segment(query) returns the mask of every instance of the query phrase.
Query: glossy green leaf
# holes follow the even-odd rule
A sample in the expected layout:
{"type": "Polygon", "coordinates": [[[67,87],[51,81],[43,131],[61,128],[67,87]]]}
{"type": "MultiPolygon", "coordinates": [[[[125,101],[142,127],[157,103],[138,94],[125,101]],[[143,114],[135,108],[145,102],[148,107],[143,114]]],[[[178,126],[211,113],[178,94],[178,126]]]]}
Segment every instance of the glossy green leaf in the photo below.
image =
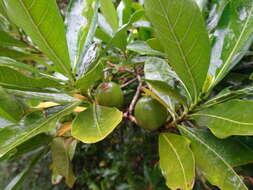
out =
{"type": "Polygon", "coordinates": [[[43,149],[41,150],[33,156],[31,160],[28,164],[25,169],[12,179],[10,183],[3,189],[6,190],[15,190],[19,189],[21,185],[25,179],[29,174],[32,170],[35,165],[41,158],[46,152],[46,151],[47,150],[43,149]]]}
{"type": "Polygon", "coordinates": [[[21,51],[17,49],[15,49],[8,47],[1,47],[0,45],[0,56],[8,57],[13,59],[20,60],[30,60],[34,58],[35,56],[26,52],[21,51]]]}
{"type": "Polygon", "coordinates": [[[182,94],[181,96],[180,91],[182,91],[182,89],[176,87],[176,83],[179,79],[175,72],[171,70],[170,66],[169,66],[165,60],[158,58],[150,58],[146,60],[144,69],[145,77],[146,81],[150,84],[152,88],[161,93],[165,95],[175,99],[184,105],[188,104],[187,103],[186,99],[182,94]]]}
{"type": "Polygon", "coordinates": [[[95,143],[100,141],[107,137],[117,126],[121,121],[123,116],[121,112],[115,108],[113,108],[105,107],[93,104],[86,110],[82,112],[78,115],[74,121],[72,128],[72,136],[81,141],[84,143],[95,143]]]}
{"type": "MultiPolygon", "coordinates": [[[[108,38],[111,39],[111,36],[112,38],[114,32],[110,26],[107,22],[105,18],[102,14],[99,13],[98,16],[98,24],[99,28],[97,28],[96,35],[99,35],[103,37],[106,41],[106,43],[108,38]]],[[[109,39],[108,41],[110,41],[109,39]]]]}
{"type": "Polygon", "coordinates": [[[224,0],[221,0],[213,2],[210,12],[210,13],[207,20],[208,25],[208,29],[211,31],[217,26],[223,13],[224,9],[229,2],[230,1],[224,0]]]}
{"type": "Polygon", "coordinates": [[[20,102],[12,95],[10,94],[5,90],[1,87],[0,88],[0,117],[8,120],[14,122],[18,122],[24,115],[26,111],[25,108],[25,106],[20,102]]]}
{"type": "Polygon", "coordinates": [[[99,54],[101,49],[101,45],[99,43],[95,43],[91,45],[90,46],[87,50],[87,51],[84,56],[82,60],[82,62],[79,66],[78,71],[78,77],[76,78],[81,78],[85,74],[91,70],[96,66],[98,60],[97,59],[97,58],[99,54]]]}
{"type": "Polygon", "coordinates": [[[236,90],[232,90],[228,88],[227,88],[223,90],[215,96],[200,106],[203,107],[210,107],[214,105],[219,104],[223,102],[225,102],[232,99],[241,98],[245,97],[252,94],[253,92],[253,87],[251,86],[236,90]]]}
{"type": "Polygon", "coordinates": [[[163,174],[166,179],[166,183],[169,188],[173,190],[179,189],[190,190],[193,188],[195,175],[195,163],[194,156],[190,148],[190,141],[184,137],[175,134],[169,133],[161,133],[159,137],[159,148],[160,166],[163,174]]]}
{"type": "Polygon", "coordinates": [[[15,125],[11,125],[4,127],[0,129],[0,158],[10,151],[14,149],[21,144],[35,136],[41,133],[48,132],[52,126],[55,127],[55,125],[56,121],[65,115],[69,114],[74,108],[80,104],[80,102],[75,102],[75,103],[61,107],[61,110],[55,110],[58,111],[52,114],[51,114],[46,118],[39,112],[34,112],[23,118],[19,124],[15,125]]]}
{"type": "Polygon", "coordinates": [[[117,12],[112,1],[113,0],[102,0],[101,2],[100,0],[101,7],[100,7],[103,14],[107,21],[110,25],[113,30],[115,31],[117,30],[119,25],[118,24],[118,17],[117,12]]]}
{"type": "Polygon", "coordinates": [[[32,74],[39,75],[40,71],[38,68],[31,66],[22,62],[17,61],[8,57],[0,57],[0,66],[6,66],[21,69],[19,70],[23,70],[31,72],[32,74]]]}
{"type": "Polygon", "coordinates": [[[14,38],[4,31],[0,30],[0,46],[8,46],[13,47],[11,46],[22,47],[27,47],[27,45],[23,42],[14,38]]]}
{"type": "Polygon", "coordinates": [[[113,45],[119,48],[123,51],[126,49],[127,43],[127,39],[126,34],[127,30],[133,23],[137,21],[144,15],[144,11],[142,10],[141,10],[133,13],[127,23],[121,26],[115,33],[109,42],[108,44],[107,42],[106,50],[113,45]]]}
{"type": "Polygon", "coordinates": [[[131,17],[132,9],[132,0],[124,0],[120,2],[117,8],[117,12],[119,21],[119,26],[121,26],[127,23],[130,17],[131,17]]]}
{"type": "Polygon", "coordinates": [[[66,14],[65,20],[66,30],[66,34],[69,51],[71,63],[72,65],[75,61],[76,57],[78,53],[78,35],[79,35],[81,31],[83,26],[88,22],[83,15],[83,10],[86,8],[85,5],[88,4],[83,1],[85,0],[71,0],[66,14]]]}
{"type": "Polygon", "coordinates": [[[251,44],[253,40],[253,0],[234,0],[229,2],[224,12],[218,27],[214,34],[215,40],[212,51],[211,66],[210,64],[209,74],[214,77],[210,89],[222,80],[225,76],[241,59],[245,55],[251,44]]]}
{"type": "Polygon", "coordinates": [[[98,62],[90,71],[84,74],[81,78],[76,81],[76,86],[84,91],[86,91],[90,88],[98,81],[103,77],[103,69],[104,67],[102,63],[100,62],[98,62]]]}
{"type": "Polygon", "coordinates": [[[253,135],[253,116],[252,118],[253,110],[253,101],[245,100],[234,99],[226,102],[209,107],[191,115],[192,118],[196,120],[199,125],[205,126],[209,128],[215,135],[220,138],[224,138],[228,137],[232,135],[253,135]]]}
{"type": "Polygon", "coordinates": [[[52,145],[52,165],[53,171],[64,177],[65,177],[65,181],[67,185],[71,188],[72,188],[74,184],[76,179],[72,169],[72,166],[70,156],[68,150],[68,144],[65,143],[64,139],[60,137],[57,137],[53,140],[52,145]]]}
{"type": "Polygon", "coordinates": [[[61,93],[53,93],[37,92],[25,91],[9,89],[5,89],[8,90],[6,91],[16,96],[25,98],[29,99],[33,99],[45,101],[50,101],[58,103],[72,103],[77,101],[79,100],[67,94],[61,93]]]}
{"type": "Polygon", "coordinates": [[[208,141],[211,139],[207,139],[203,136],[204,132],[200,130],[186,128],[185,126],[180,126],[180,130],[182,134],[188,138],[191,142],[191,148],[195,156],[196,164],[200,169],[205,178],[212,184],[217,186],[223,190],[248,190],[240,176],[236,174],[232,167],[227,159],[231,159],[231,157],[222,154],[222,150],[216,151],[221,147],[215,147],[214,143],[208,141]]]}
{"type": "Polygon", "coordinates": [[[62,86],[62,85],[54,80],[48,79],[50,78],[41,77],[35,78],[29,77],[9,67],[0,66],[0,85],[5,86],[16,88],[18,89],[20,87],[25,88],[29,90],[29,89],[44,88],[54,87],[58,87],[62,86]]]}
{"type": "Polygon", "coordinates": [[[132,43],[127,46],[127,50],[133,51],[139,53],[141,55],[148,55],[161,56],[165,57],[166,55],[163,53],[159,51],[153,49],[148,46],[147,43],[141,41],[137,41],[132,43]]]}
{"type": "MultiPolygon", "coordinates": [[[[8,152],[5,156],[1,157],[0,161],[6,160],[11,161],[17,159],[26,154],[32,152],[30,151],[35,151],[39,150],[43,147],[48,146],[52,141],[52,136],[51,136],[44,134],[39,134],[21,144],[14,149],[8,152]]],[[[7,126],[9,125],[4,125],[7,126]]]]}
{"type": "Polygon", "coordinates": [[[55,0],[50,0],[46,1],[42,0],[36,0],[32,2],[29,0],[4,0],[7,10],[8,14],[13,22],[23,29],[31,38],[41,49],[54,63],[55,69],[59,72],[69,77],[69,79],[72,79],[72,75],[70,65],[70,61],[65,34],[63,21],[61,17],[60,13],[55,0]]]}
{"type": "Polygon", "coordinates": [[[84,11],[87,21],[87,23],[84,27],[82,32],[81,30],[79,36],[79,50],[77,59],[75,63],[75,72],[78,73],[79,73],[79,68],[80,66],[83,62],[87,52],[91,45],[95,36],[97,27],[98,25],[98,16],[99,0],[90,0],[86,2],[84,3],[86,3],[84,11]],[[94,6],[93,8],[93,4],[94,2],[94,6]]]}
{"type": "Polygon", "coordinates": [[[2,0],[0,0],[0,13],[2,16],[7,17],[6,9],[4,3],[4,1],[2,0]]]}
{"type": "Polygon", "coordinates": [[[195,0],[199,7],[201,11],[203,11],[205,7],[206,6],[208,1],[206,0],[195,0]]]}
{"type": "Polygon", "coordinates": [[[191,0],[145,0],[145,7],[147,16],[153,25],[158,37],[166,52],[169,63],[183,82],[187,88],[187,92],[191,98],[193,103],[196,102],[201,91],[207,74],[210,58],[210,45],[208,36],[203,18],[199,8],[195,1],[191,0]]]}
{"type": "Polygon", "coordinates": [[[160,39],[154,38],[150,39],[145,42],[153,49],[161,52],[164,52],[164,48],[161,44],[159,40],[160,39]]]}

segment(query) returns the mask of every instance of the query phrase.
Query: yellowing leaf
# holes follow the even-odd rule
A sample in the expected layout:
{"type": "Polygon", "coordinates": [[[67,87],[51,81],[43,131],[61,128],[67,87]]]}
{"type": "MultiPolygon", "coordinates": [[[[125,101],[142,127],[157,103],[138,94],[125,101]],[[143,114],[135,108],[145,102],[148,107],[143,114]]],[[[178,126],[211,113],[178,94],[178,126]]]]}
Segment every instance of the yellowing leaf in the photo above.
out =
{"type": "Polygon", "coordinates": [[[62,125],[60,127],[57,133],[57,136],[63,136],[66,132],[70,131],[72,126],[72,122],[67,122],[62,125]]]}
{"type": "Polygon", "coordinates": [[[39,109],[43,109],[56,106],[59,105],[60,105],[60,104],[52,102],[43,102],[38,105],[32,108],[39,109]]]}

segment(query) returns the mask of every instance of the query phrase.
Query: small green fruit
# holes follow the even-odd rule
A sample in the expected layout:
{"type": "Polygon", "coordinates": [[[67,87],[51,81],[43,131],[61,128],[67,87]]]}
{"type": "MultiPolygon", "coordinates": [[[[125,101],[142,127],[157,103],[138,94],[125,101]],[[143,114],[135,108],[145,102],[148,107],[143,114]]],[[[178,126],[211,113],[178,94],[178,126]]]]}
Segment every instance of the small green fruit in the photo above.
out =
{"type": "Polygon", "coordinates": [[[116,107],[120,108],[122,106],[124,97],[123,98],[123,93],[119,85],[113,82],[108,82],[106,83],[102,83],[97,89],[96,96],[96,100],[99,105],[112,107],[116,107]]]}
{"type": "Polygon", "coordinates": [[[136,120],[138,125],[143,128],[152,131],[156,130],[160,127],[166,122],[168,115],[167,109],[160,103],[156,100],[151,98],[152,97],[144,97],[140,99],[139,100],[136,105],[135,108],[134,112],[136,120]]]}

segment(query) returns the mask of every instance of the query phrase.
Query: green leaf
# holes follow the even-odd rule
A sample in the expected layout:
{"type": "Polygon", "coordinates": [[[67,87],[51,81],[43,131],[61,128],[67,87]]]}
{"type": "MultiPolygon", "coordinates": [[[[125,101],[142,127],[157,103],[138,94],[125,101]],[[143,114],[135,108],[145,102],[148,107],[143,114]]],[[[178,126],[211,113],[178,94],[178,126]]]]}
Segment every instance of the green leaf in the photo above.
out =
{"type": "Polygon", "coordinates": [[[169,63],[175,71],[187,88],[187,92],[191,98],[193,103],[197,101],[207,75],[210,58],[210,45],[208,35],[202,15],[198,6],[195,1],[191,0],[145,0],[145,7],[147,15],[153,25],[158,37],[166,52],[169,63]]]}
{"type": "Polygon", "coordinates": [[[4,4],[3,0],[0,0],[0,13],[2,16],[7,17],[6,8],[4,4]]]}
{"type": "Polygon", "coordinates": [[[4,0],[7,10],[8,14],[14,23],[21,27],[41,49],[54,63],[55,69],[59,72],[69,77],[70,81],[73,77],[71,72],[70,61],[65,34],[63,21],[61,17],[60,13],[55,0],[50,0],[46,1],[42,0],[36,0],[32,2],[29,0],[4,0]]]}
{"type": "Polygon", "coordinates": [[[74,103],[69,105],[63,106],[61,110],[57,110],[57,111],[46,118],[42,116],[42,113],[36,112],[34,112],[30,114],[23,119],[22,119],[20,123],[16,125],[11,125],[4,127],[0,129],[0,158],[2,157],[8,152],[14,149],[21,144],[35,136],[41,133],[48,132],[52,124],[55,128],[55,122],[62,117],[70,113],[74,108],[80,104],[80,102],[76,102],[74,103]]]}
{"type": "Polygon", "coordinates": [[[76,81],[76,87],[83,90],[83,91],[87,91],[90,88],[98,81],[103,77],[103,69],[104,67],[102,63],[100,62],[98,62],[91,70],[84,74],[81,78],[76,81]]]}
{"type": "Polygon", "coordinates": [[[162,52],[164,52],[164,49],[159,40],[160,39],[154,38],[152,38],[146,41],[146,42],[152,49],[162,52]]]}
{"type": "Polygon", "coordinates": [[[0,31],[0,46],[8,46],[13,47],[11,46],[22,47],[27,47],[27,45],[23,42],[14,38],[7,33],[1,30],[0,31]]]}
{"type": "Polygon", "coordinates": [[[225,10],[222,17],[218,27],[214,34],[215,40],[212,51],[211,66],[210,64],[209,74],[215,77],[211,84],[209,89],[211,89],[224,78],[227,73],[239,62],[246,53],[250,46],[253,40],[253,0],[238,0],[236,1],[230,1],[225,10]]]}
{"type": "Polygon", "coordinates": [[[132,9],[132,0],[124,0],[120,2],[117,8],[117,12],[119,20],[119,26],[121,26],[127,23],[130,17],[131,17],[132,9]]]}
{"type": "Polygon", "coordinates": [[[119,48],[123,51],[126,49],[127,41],[126,33],[128,28],[135,22],[139,20],[144,14],[144,12],[145,11],[141,10],[133,13],[127,23],[121,26],[115,33],[107,45],[104,51],[104,53],[106,49],[107,50],[113,45],[119,48]]]}
{"type": "Polygon", "coordinates": [[[226,102],[209,107],[198,112],[192,114],[191,117],[196,120],[199,125],[205,126],[209,128],[214,134],[216,136],[220,138],[224,138],[228,137],[232,135],[253,135],[253,116],[252,118],[253,110],[253,101],[245,100],[234,99],[226,102]]]}
{"type": "Polygon", "coordinates": [[[51,93],[37,92],[25,91],[9,89],[5,89],[8,90],[6,91],[16,96],[31,99],[33,99],[45,101],[50,101],[58,103],[72,103],[77,101],[79,100],[73,97],[68,95],[69,94],[59,93],[51,93]]]}
{"type": "Polygon", "coordinates": [[[196,164],[200,169],[205,178],[212,184],[217,186],[223,190],[248,190],[240,176],[238,176],[232,167],[227,159],[231,159],[222,154],[222,150],[217,151],[217,149],[221,149],[220,147],[216,147],[211,143],[207,141],[210,139],[206,139],[203,135],[204,132],[200,130],[186,128],[185,126],[179,126],[180,130],[182,134],[188,138],[191,142],[191,148],[195,156],[196,164]]]}
{"type": "Polygon", "coordinates": [[[77,60],[75,63],[75,69],[74,69],[76,73],[79,73],[79,68],[82,63],[85,56],[93,41],[96,31],[98,24],[98,16],[99,0],[90,0],[85,3],[87,3],[86,6],[87,6],[84,10],[87,20],[88,23],[86,25],[83,29],[83,31],[80,31],[79,38],[79,51],[78,55],[77,60]],[[92,5],[94,1],[95,2],[94,9],[92,5]]]}
{"type": "Polygon", "coordinates": [[[11,180],[11,182],[6,186],[4,190],[15,190],[19,189],[21,185],[25,179],[29,174],[32,170],[34,166],[41,158],[46,152],[46,151],[47,150],[43,149],[41,150],[36,154],[32,157],[32,159],[26,168],[11,180]]]}
{"type": "Polygon", "coordinates": [[[199,7],[201,11],[203,11],[205,7],[206,6],[208,1],[206,0],[195,0],[199,7]]]}
{"type": "Polygon", "coordinates": [[[0,56],[8,57],[16,60],[30,60],[34,58],[35,56],[26,52],[20,51],[20,49],[18,50],[19,49],[15,49],[8,47],[1,47],[0,45],[0,56]]]}
{"type": "Polygon", "coordinates": [[[179,80],[179,79],[175,72],[172,71],[170,67],[165,60],[158,58],[153,57],[146,60],[144,69],[145,77],[146,81],[149,83],[152,88],[161,93],[167,96],[171,97],[175,99],[179,102],[186,106],[187,104],[186,98],[182,95],[180,93],[180,88],[176,88],[176,81],[179,80]]]}
{"type": "Polygon", "coordinates": [[[82,112],[78,115],[74,121],[72,128],[72,136],[81,141],[84,143],[95,143],[100,141],[107,137],[117,126],[121,121],[123,116],[121,112],[115,108],[113,108],[105,107],[93,104],[86,110],[82,112]]]}
{"type": "Polygon", "coordinates": [[[161,93],[173,98],[179,102],[180,103],[187,107],[187,102],[185,98],[179,93],[179,89],[172,88],[171,86],[166,83],[162,81],[152,80],[146,80],[152,87],[153,88],[159,92],[161,92],[161,93]]]}
{"type": "Polygon", "coordinates": [[[24,115],[26,111],[25,106],[20,102],[12,95],[7,92],[1,87],[0,88],[0,117],[8,120],[14,122],[18,122],[24,115]]]}
{"type": "Polygon", "coordinates": [[[14,149],[10,151],[1,158],[0,161],[6,160],[8,161],[12,161],[12,160],[20,158],[21,156],[25,156],[23,155],[29,153],[32,151],[36,151],[42,148],[43,147],[48,146],[52,141],[52,136],[51,136],[44,134],[39,134],[21,144],[14,149]]]}
{"type": "Polygon", "coordinates": [[[118,28],[119,27],[118,22],[118,17],[117,12],[112,1],[113,0],[102,0],[101,2],[100,0],[101,7],[100,7],[103,14],[107,21],[110,25],[113,30],[116,31],[118,28]]]}
{"type": "Polygon", "coordinates": [[[72,188],[74,184],[76,179],[74,174],[73,171],[70,156],[68,151],[68,147],[69,145],[65,142],[63,138],[59,137],[57,137],[53,140],[52,145],[52,162],[53,171],[62,176],[65,177],[65,181],[67,185],[71,188],[72,188]]]}
{"type": "Polygon", "coordinates": [[[224,9],[229,2],[230,1],[224,0],[218,0],[220,1],[213,2],[209,15],[207,20],[208,24],[208,28],[210,32],[211,31],[216,28],[218,24],[223,13],[224,9]]]}
{"type": "Polygon", "coordinates": [[[165,57],[166,55],[163,53],[159,51],[153,49],[148,46],[146,42],[138,41],[136,41],[132,43],[127,46],[127,50],[133,51],[139,53],[141,55],[148,55],[161,56],[165,57]]]}
{"type": "Polygon", "coordinates": [[[223,90],[215,96],[208,101],[201,105],[201,107],[208,107],[225,102],[232,99],[237,99],[245,97],[252,94],[253,92],[253,87],[251,86],[236,90],[232,90],[228,88],[227,88],[223,90]]]}
{"type": "Polygon", "coordinates": [[[159,137],[159,146],[160,166],[163,174],[166,179],[167,186],[173,190],[179,189],[190,190],[192,189],[194,184],[195,170],[195,163],[194,156],[190,148],[190,141],[184,137],[170,133],[162,133],[159,137]]]}
{"type": "Polygon", "coordinates": [[[99,54],[101,49],[101,45],[97,43],[93,43],[87,50],[82,60],[82,62],[79,66],[78,71],[78,77],[76,78],[80,78],[89,71],[93,69],[94,65],[95,67],[98,61],[97,58],[99,54]]]}
{"type": "Polygon", "coordinates": [[[70,58],[72,64],[74,63],[76,58],[78,54],[78,36],[86,22],[85,18],[83,15],[83,11],[87,3],[84,2],[84,0],[71,0],[68,7],[65,19],[66,30],[66,34],[70,58]]]}
{"type": "Polygon", "coordinates": [[[45,77],[41,77],[35,78],[29,77],[23,74],[22,73],[8,67],[0,66],[0,85],[5,86],[11,87],[15,89],[19,89],[19,87],[25,88],[27,89],[36,90],[36,88],[50,88],[50,87],[54,88],[61,87],[62,85],[54,80],[45,77]]]}

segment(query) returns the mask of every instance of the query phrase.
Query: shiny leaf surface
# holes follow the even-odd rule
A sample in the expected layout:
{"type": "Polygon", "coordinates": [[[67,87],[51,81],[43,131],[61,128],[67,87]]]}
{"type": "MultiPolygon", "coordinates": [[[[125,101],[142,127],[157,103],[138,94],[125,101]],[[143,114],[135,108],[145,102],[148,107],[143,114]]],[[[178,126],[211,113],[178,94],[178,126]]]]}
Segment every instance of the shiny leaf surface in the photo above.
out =
{"type": "MultiPolygon", "coordinates": [[[[186,105],[186,98],[182,95],[180,93],[180,88],[176,88],[176,81],[180,80],[176,74],[170,67],[165,60],[158,58],[150,58],[146,60],[144,69],[145,77],[146,81],[150,84],[151,87],[160,93],[169,97],[170,98],[175,98],[176,100],[184,105],[186,105]]],[[[182,85],[181,88],[183,88],[182,85]]]]}
{"type": "Polygon", "coordinates": [[[22,119],[20,123],[16,125],[12,125],[4,127],[0,129],[0,157],[4,156],[6,153],[14,149],[21,144],[35,136],[39,134],[44,132],[48,132],[52,124],[54,126],[56,121],[63,116],[70,113],[74,108],[80,104],[80,102],[77,102],[72,104],[65,106],[47,118],[43,117],[41,112],[34,112],[22,119]]]}
{"type": "Polygon", "coordinates": [[[195,163],[194,156],[190,148],[190,141],[184,137],[170,133],[161,133],[159,137],[159,146],[160,166],[163,174],[166,179],[166,183],[168,187],[174,190],[179,189],[189,190],[193,188],[194,183],[195,171],[195,163]]]}
{"type": "Polygon", "coordinates": [[[203,136],[203,131],[199,130],[186,128],[185,126],[180,126],[180,130],[182,134],[188,138],[191,142],[191,148],[195,156],[196,164],[200,169],[205,178],[212,184],[217,186],[223,190],[248,190],[240,176],[236,174],[232,167],[227,159],[231,159],[231,157],[227,157],[222,154],[222,150],[218,151],[216,149],[221,147],[216,147],[210,142],[207,141],[211,139],[205,139],[205,136],[203,136]]]}
{"type": "Polygon", "coordinates": [[[13,47],[11,46],[22,47],[27,47],[27,45],[21,41],[14,38],[4,31],[0,30],[0,46],[8,46],[13,47]]]}
{"type": "Polygon", "coordinates": [[[146,0],[145,5],[146,13],[148,17],[153,25],[158,37],[166,52],[169,63],[178,75],[185,85],[190,96],[193,102],[197,101],[199,95],[202,89],[208,71],[210,56],[210,46],[207,31],[205,27],[204,19],[203,19],[199,8],[195,1],[191,0],[180,0],[176,1],[170,0],[146,0]]]}
{"type": "Polygon", "coordinates": [[[192,118],[196,120],[199,125],[205,126],[209,128],[215,135],[220,138],[224,138],[228,137],[232,135],[253,135],[253,116],[252,118],[253,110],[253,101],[245,100],[234,99],[226,102],[209,107],[191,115],[192,118]],[[244,113],[240,113],[240,111],[243,112],[244,113]]]}
{"type": "Polygon", "coordinates": [[[94,143],[98,142],[102,140],[112,132],[122,120],[122,112],[121,112],[115,108],[113,108],[105,107],[93,104],[86,110],[82,112],[78,115],[74,121],[72,128],[72,136],[81,141],[84,143],[94,143]]]}
{"type": "Polygon", "coordinates": [[[12,95],[7,92],[7,91],[0,87],[0,117],[8,120],[14,122],[18,122],[24,115],[26,111],[25,108],[25,106],[20,102],[12,95]]]}
{"type": "Polygon", "coordinates": [[[98,62],[90,71],[84,74],[81,78],[76,81],[76,86],[84,91],[86,91],[90,88],[99,80],[103,77],[103,68],[104,68],[101,62],[98,62]]]}
{"type": "Polygon", "coordinates": [[[86,19],[83,15],[83,11],[85,7],[86,4],[85,4],[84,0],[72,0],[69,5],[66,16],[65,20],[66,30],[66,34],[69,52],[71,63],[72,64],[73,64],[75,60],[78,53],[78,38],[79,32],[81,32],[82,27],[86,24],[88,24],[86,19]]]}
{"type": "Polygon", "coordinates": [[[70,66],[70,60],[67,45],[63,22],[55,0],[50,0],[46,1],[42,0],[36,0],[31,2],[30,0],[4,0],[7,10],[8,14],[14,23],[15,23],[20,27],[30,36],[34,43],[38,45],[41,49],[54,63],[55,69],[59,72],[67,76],[71,79],[72,77],[70,66]]]}
{"type": "Polygon", "coordinates": [[[100,7],[103,14],[107,21],[110,25],[113,30],[115,31],[117,30],[119,25],[118,24],[118,17],[117,12],[112,1],[113,0],[102,0],[101,2],[100,0],[101,7],[100,7]]]}
{"type": "Polygon", "coordinates": [[[28,89],[32,89],[41,88],[60,87],[61,85],[61,84],[55,81],[48,78],[41,77],[35,78],[29,77],[16,70],[12,69],[9,67],[0,66],[0,84],[4,86],[13,87],[14,89],[17,88],[22,87],[28,89]]]}
{"type": "Polygon", "coordinates": [[[153,49],[148,46],[145,42],[137,41],[132,43],[127,46],[127,50],[133,51],[139,53],[141,55],[150,55],[161,56],[165,57],[166,55],[163,53],[159,51],[153,49]]]}
{"type": "Polygon", "coordinates": [[[253,0],[236,0],[230,1],[224,12],[218,27],[214,34],[215,40],[212,51],[211,66],[210,64],[209,74],[213,76],[214,78],[210,88],[211,88],[223,79],[226,74],[238,63],[245,54],[252,42],[253,38],[253,0]]]}

